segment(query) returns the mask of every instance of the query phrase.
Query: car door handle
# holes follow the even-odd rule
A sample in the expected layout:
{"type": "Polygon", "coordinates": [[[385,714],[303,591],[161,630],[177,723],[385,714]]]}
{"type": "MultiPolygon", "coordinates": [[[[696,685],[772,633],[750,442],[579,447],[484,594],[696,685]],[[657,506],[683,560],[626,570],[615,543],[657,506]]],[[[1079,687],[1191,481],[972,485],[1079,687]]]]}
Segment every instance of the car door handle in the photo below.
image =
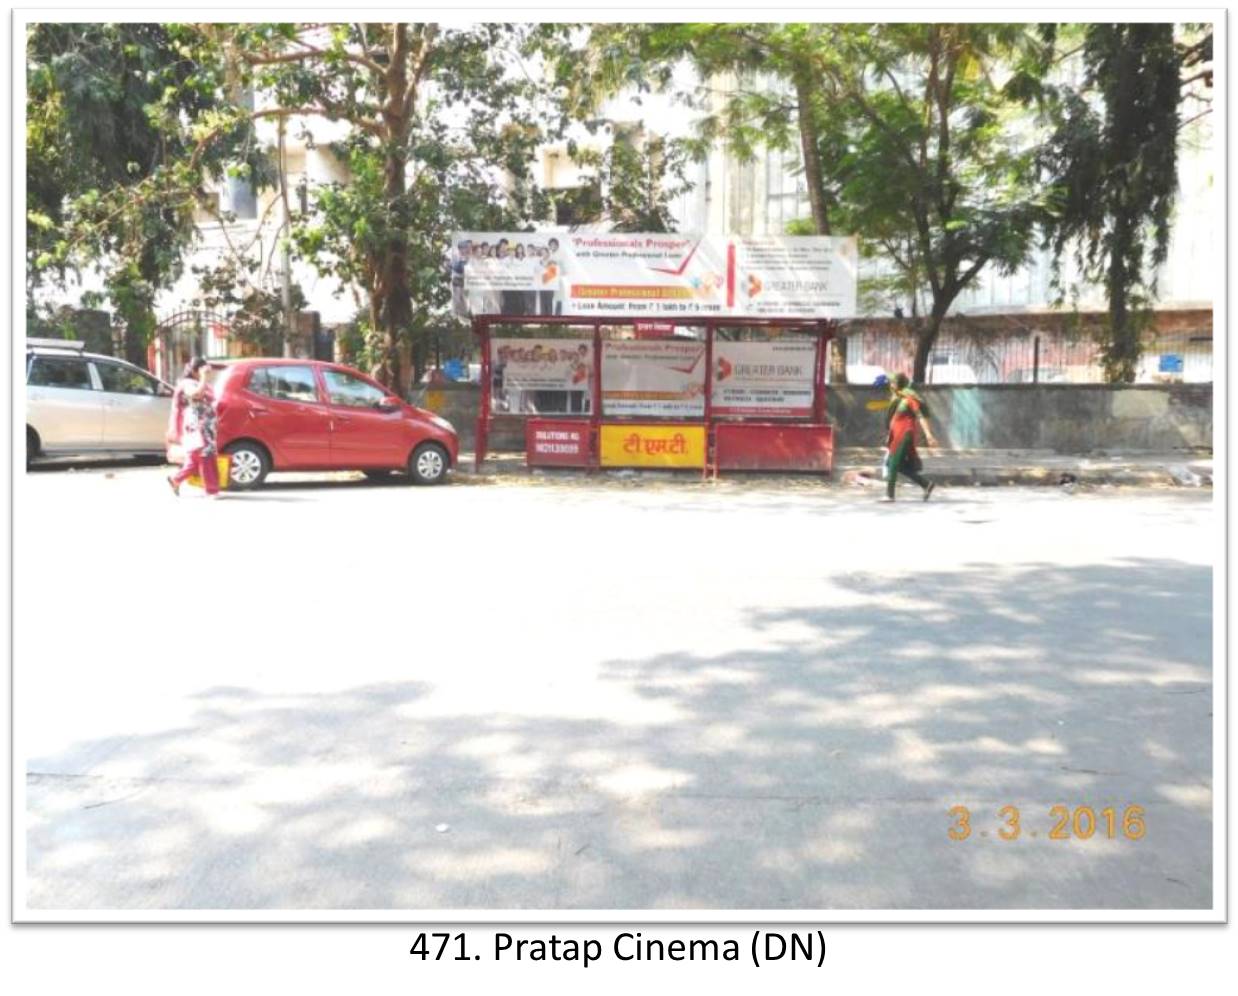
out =
{"type": "Polygon", "coordinates": [[[248,407],[249,414],[252,416],[260,416],[269,414],[269,409],[261,406],[251,404],[248,407]]]}
{"type": "Polygon", "coordinates": [[[350,421],[352,417],[350,416],[336,413],[333,416],[336,420],[341,421],[350,421]]]}

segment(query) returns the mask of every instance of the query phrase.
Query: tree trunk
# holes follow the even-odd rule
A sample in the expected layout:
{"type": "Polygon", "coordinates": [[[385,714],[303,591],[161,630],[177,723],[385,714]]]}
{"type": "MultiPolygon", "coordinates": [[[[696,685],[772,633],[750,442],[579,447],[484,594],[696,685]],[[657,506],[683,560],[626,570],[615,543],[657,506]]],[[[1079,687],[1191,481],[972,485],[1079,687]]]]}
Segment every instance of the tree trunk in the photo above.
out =
{"type": "Polygon", "coordinates": [[[407,387],[407,373],[401,355],[401,345],[407,338],[412,312],[410,291],[408,285],[403,248],[393,246],[387,269],[389,284],[383,311],[383,344],[385,376],[379,380],[402,395],[407,387]]]}
{"type": "Polygon", "coordinates": [[[1130,236],[1129,221],[1125,213],[1121,212],[1115,217],[1114,245],[1110,252],[1110,260],[1106,283],[1109,322],[1108,339],[1103,351],[1106,378],[1109,383],[1134,383],[1140,352],[1138,323],[1134,321],[1128,307],[1128,276],[1125,258],[1125,252],[1130,236]]]}
{"type": "Polygon", "coordinates": [[[814,90],[812,78],[803,71],[796,73],[795,81],[798,107],[798,121],[805,178],[815,230],[819,235],[830,235],[831,230],[826,199],[823,173],[818,145],[819,139],[811,105],[814,90]]]}
{"type": "Polygon", "coordinates": [[[914,383],[922,385],[926,382],[928,360],[937,340],[942,322],[949,305],[948,301],[941,304],[935,303],[933,309],[918,329],[911,378],[914,383]]]}
{"type": "MultiPolygon", "coordinates": [[[[382,298],[377,308],[382,322],[382,357],[375,378],[403,397],[408,387],[400,346],[407,341],[412,319],[412,302],[407,265],[407,239],[395,223],[381,266],[382,298]]],[[[398,23],[392,26],[390,60],[381,84],[385,92],[381,111],[385,137],[384,189],[388,208],[398,220],[406,191],[407,145],[411,107],[405,104],[409,75],[408,24],[398,23]]]]}
{"type": "Polygon", "coordinates": [[[847,338],[840,335],[831,340],[831,347],[829,370],[829,383],[844,384],[848,383],[846,370],[847,364],[847,338]]]}
{"type": "MultiPolygon", "coordinates": [[[[806,71],[796,72],[794,81],[797,95],[798,122],[805,179],[814,229],[818,235],[830,235],[831,229],[823,172],[818,144],[819,138],[812,109],[812,101],[814,92],[813,79],[806,71]]],[[[840,336],[832,340],[828,378],[830,383],[847,384],[847,339],[840,336]]]]}
{"type": "Polygon", "coordinates": [[[429,349],[427,339],[427,330],[423,328],[417,330],[413,338],[411,354],[412,382],[414,389],[420,384],[427,367],[429,349]]]}
{"type": "MultiPolygon", "coordinates": [[[[148,339],[144,323],[130,322],[126,324],[123,340],[124,359],[142,369],[147,369],[148,361],[148,339]]],[[[150,327],[154,326],[153,315],[150,319],[150,327]]]]}

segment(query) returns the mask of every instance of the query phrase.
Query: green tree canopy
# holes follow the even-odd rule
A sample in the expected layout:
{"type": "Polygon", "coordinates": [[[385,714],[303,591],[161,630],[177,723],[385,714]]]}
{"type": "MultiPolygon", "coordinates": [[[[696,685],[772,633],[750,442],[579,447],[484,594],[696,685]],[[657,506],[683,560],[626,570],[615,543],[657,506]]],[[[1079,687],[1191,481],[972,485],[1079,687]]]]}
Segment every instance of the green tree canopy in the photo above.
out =
{"type": "MultiPolygon", "coordinates": [[[[154,296],[180,273],[183,252],[194,236],[192,219],[199,183],[173,190],[166,180],[193,148],[192,127],[215,111],[221,100],[220,82],[202,56],[206,40],[196,27],[176,24],[60,24],[30,24],[27,36],[27,250],[28,296],[44,281],[62,281],[70,268],[101,264],[111,304],[126,324],[126,354],[136,362],[144,362],[146,341],[154,326],[154,296]]],[[[199,164],[201,177],[220,176],[231,160],[260,165],[258,153],[231,132],[199,164]]]]}
{"type": "Polygon", "coordinates": [[[1089,24],[1082,32],[1083,88],[1058,88],[1051,93],[1056,126],[1040,157],[1040,166],[1055,191],[1055,206],[1046,226],[1046,240],[1053,250],[1059,284],[1063,257],[1073,253],[1083,279],[1103,285],[1109,305],[1102,358],[1110,381],[1131,383],[1136,376],[1141,337],[1156,293],[1155,271],[1167,258],[1173,205],[1177,186],[1177,156],[1184,82],[1188,74],[1211,83],[1211,34],[1199,32],[1188,42],[1176,41],[1174,24],[1089,24]]]}
{"type": "MultiPolygon", "coordinates": [[[[446,310],[445,249],[452,228],[519,227],[540,209],[527,175],[533,153],[556,120],[538,111],[541,88],[523,65],[526,28],[505,23],[446,29],[434,24],[377,24],[37,25],[28,39],[31,263],[40,278],[86,262],[104,266],[113,303],[134,329],[140,347],[152,328],[154,296],[175,279],[194,234],[194,211],[215,209],[207,190],[229,174],[271,187],[279,171],[257,138],[260,122],[274,122],[282,135],[291,119],[320,118],[345,126],[330,147],[349,180],[321,184],[307,191],[310,210],[295,217],[294,241],[316,268],[362,289],[376,375],[395,387],[407,385],[409,354],[425,353],[420,331],[446,310]]],[[[232,271],[242,275],[249,263],[240,260],[232,271]]]]}
{"type": "Polygon", "coordinates": [[[318,269],[364,290],[374,374],[386,383],[403,388],[424,364],[427,328],[445,312],[451,290],[444,276],[445,250],[453,228],[521,227],[536,210],[527,174],[535,149],[548,135],[537,111],[541,89],[521,65],[526,31],[520,25],[486,24],[447,29],[434,24],[230,25],[223,45],[244,84],[266,98],[258,111],[235,110],[240,118],[315,116],[347,126],[344,134],[330,148],[347,172],[347,182],[324,183],[309,191],[310,211],[296,220],[295,241],[300,252],[318,269]]]}
{"type": "Polygon", "coordinates": [[[570,83],[581,107],[624,86],[672,86],[675,65],[687,59],[703,81],[695,94],[702,151],[719,136],[742,158],[762,147],[798,148],[811,206],[810,231],[859,233],[866,253],[888,272],[878,278],[906,289],[927,289],[928,314],[912,312],[917,339],[913,375],[921,380],[943,319],[960,295],[987,265],[1011,272],[1027,260],[1045,201],[1025,123],[1030,100],[1049,65],[1050,46],[1035,32],[1022,25],[949,24],[658,24],[593,26],[583,59],[560,58],[561,76],[570,83]]]}

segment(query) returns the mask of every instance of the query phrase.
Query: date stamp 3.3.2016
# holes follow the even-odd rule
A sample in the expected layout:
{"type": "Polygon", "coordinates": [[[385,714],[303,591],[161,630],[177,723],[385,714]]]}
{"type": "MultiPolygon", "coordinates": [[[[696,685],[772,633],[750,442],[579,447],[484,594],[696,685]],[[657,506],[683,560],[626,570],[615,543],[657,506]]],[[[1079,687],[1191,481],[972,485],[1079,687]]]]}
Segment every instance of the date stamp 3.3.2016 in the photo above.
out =
{"type": "Polygon", "coordinates": [[[1106,806],[1098,810],[1088,805],[1069,806],[1057,804],[1025,821],[1024,811],[1013,805],[1005,805],[991,814],[973,810],[966,806],[956,805],[949,810],[948,838],[955,841],[973,840],[977,837],[1011,841],[1043,837],[1055,841],[1086,840],[1096,837],[1134,841],[1142,839],[1147,832],[1144,807],[1137,805],[1128,805],[1124,807],[1106,806]]]}

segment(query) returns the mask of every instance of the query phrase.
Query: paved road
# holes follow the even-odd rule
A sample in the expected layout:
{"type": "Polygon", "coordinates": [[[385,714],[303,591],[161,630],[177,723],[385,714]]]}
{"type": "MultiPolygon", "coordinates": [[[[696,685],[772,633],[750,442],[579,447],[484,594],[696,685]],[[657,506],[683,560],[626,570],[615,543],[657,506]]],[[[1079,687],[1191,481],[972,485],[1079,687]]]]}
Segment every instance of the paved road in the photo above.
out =
{"type": "Polygon", "coordinates": [[[356,482],[291,482],[216,502],[170,496],[156,468],[30,474],[18,499],[16,710],[24,753],[28,906],[47,909],[814,908],[1199,908],[1211,905],[1211,611],[1212,501],[1208,491],[944,489],[932,503],[875,504],[871,490],[732,483],[518,480],[427,489],[356,482]],[[1050,840],[1052,805],[1092,806],[1102,826],[1090,839],[1050,840]],[[1120,814],[1131,803],[1145,807],[1146,837],[1123,840],[1120,814]],[[959,843],[947,837],[952,805],[970,806],[972,835],[959,843]],[[1021,836],[1002,841],[998,809],[1020,807],[1021,836]],[[1101,809],[1117,809],[1117,839],[1107,839],[1101,809]]]}

